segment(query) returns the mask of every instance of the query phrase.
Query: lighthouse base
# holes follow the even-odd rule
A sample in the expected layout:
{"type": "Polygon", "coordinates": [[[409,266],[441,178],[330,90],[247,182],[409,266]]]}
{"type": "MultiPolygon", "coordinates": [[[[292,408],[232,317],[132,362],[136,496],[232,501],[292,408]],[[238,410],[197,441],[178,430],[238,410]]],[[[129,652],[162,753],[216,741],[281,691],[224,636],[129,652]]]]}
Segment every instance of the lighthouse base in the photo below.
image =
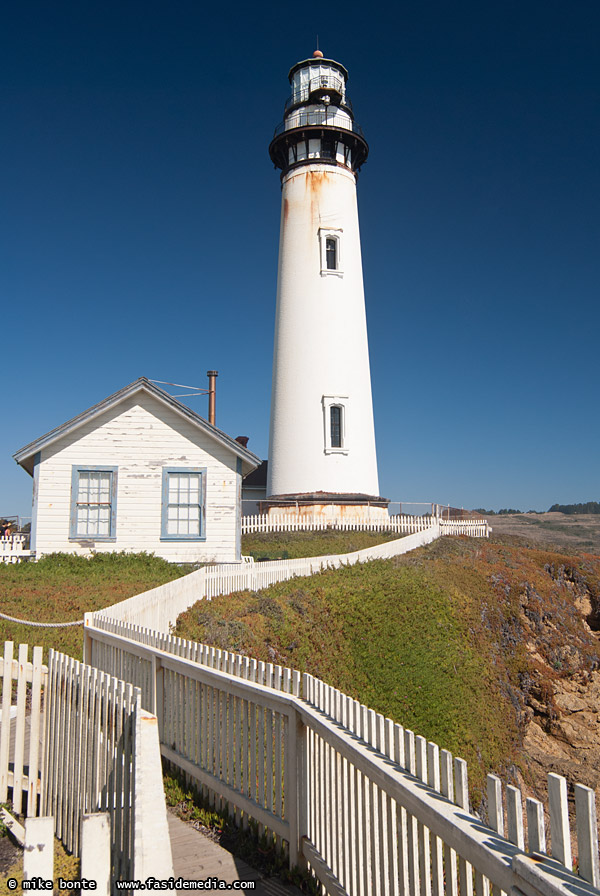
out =
{"type": "Polygon", "coordinates": [[[273,495],[260,502],[260,513],[271,517],[296,515],[299,520],[316,520],[329,523],[340,520],[353,520],[367,522],[374,522],[387,520],[389,516],[388,511],[389,500],[382,497],[362,494],[349,494],[321,492],[296,494],[273,495]]]}

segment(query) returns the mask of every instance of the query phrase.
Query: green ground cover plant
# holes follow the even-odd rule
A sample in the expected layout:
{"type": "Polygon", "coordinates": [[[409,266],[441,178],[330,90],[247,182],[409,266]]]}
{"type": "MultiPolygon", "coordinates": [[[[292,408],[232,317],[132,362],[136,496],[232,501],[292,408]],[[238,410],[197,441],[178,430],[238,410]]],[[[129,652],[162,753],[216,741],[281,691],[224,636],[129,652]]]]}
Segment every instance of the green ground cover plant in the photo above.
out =
{"type": "MultiPolygon", "coordinates": [[[[0,564],[0,611],[16,618],[42,622],[64,622],[82,619],[84,612],[100,609],[186,574],[189,570],[149,554],[99,553],[89,559],[69,554],[55,554],[46,556],[36,563],[0,564]]],[[[13,623],[0,618],[0,642],[6,640],[57,649],[79,659],[82,654],[82,627],[60,628],[42,628],[13,623]]]]}
{"type": "MultiPolygon", "coordinates": [[[[55,838],[54,843],[54,882],[58,881],[59,876],[66,881],[74,881],[80,878],[80,860],[66,852],[61,842],[55,838]]],[[[23,859],[21,854],[11,866],[0,875],[0,896],[6,896],[16,891],[8,888],[7,881],[11,877],[17,880],[19,892],[22,890],[23,874],[23,859]]]]}
{"type": "Polygon", "coordinates": [[[332,530],[313,532],[280,532],[247,534],[242,537],[242,554],[252,556],[257,560],[292,559],[353,552],[402,537],[396,533],[381,533],[360,531],[340,532],[332,530]]]}

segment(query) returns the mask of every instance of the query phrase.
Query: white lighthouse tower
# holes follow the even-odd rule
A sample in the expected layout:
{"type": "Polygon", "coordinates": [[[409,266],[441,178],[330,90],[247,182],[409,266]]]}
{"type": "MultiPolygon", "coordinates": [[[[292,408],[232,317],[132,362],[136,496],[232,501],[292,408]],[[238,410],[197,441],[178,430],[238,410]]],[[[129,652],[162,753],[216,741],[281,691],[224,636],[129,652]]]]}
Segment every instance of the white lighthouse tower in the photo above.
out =
{"type": "Polygon", "coordinates": [[[276,167],[281,168],[282,197],[266,510],[274,514],[298,506],[302,512],[375,517],[387,514],[387,502],[379,496],[356,188],[357,172],[368,156],[368,147],[346,94],[347,69],[317,50],[311,58],[298,63],[289,70],[291,94],[285,106],[284,120],[276,130],[268,151],[276,167]]]}

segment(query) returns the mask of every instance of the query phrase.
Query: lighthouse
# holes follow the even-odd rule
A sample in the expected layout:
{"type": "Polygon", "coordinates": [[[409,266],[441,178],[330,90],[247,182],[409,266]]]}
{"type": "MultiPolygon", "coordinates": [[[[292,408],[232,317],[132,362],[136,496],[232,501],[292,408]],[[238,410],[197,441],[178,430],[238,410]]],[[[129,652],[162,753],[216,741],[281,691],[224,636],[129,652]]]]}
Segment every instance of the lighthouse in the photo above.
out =
{"type": "Polygon", "coordinates": [[[294,65],[288,74],[292,92],[285,105],[283,122],[277,127],[268,151],[275,166],[281,170],[282,195],[266,508],[270,514],[297,508],[304,513],[377,517],[387,513],[387,503],[379,494],[356,187],[358,172],[368,157],[368,145],[354,117],[346,86],[349,74],[343,65],[315,51],[312,57],[294,65]]]}

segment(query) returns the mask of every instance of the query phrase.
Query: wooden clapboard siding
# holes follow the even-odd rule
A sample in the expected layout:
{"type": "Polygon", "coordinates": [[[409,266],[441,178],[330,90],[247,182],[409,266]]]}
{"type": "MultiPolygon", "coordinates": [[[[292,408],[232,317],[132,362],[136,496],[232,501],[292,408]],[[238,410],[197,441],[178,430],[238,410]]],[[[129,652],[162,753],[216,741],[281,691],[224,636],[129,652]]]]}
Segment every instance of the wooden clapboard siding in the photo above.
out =
{"type": "Polygon", "coordinates": [[[147,393],[140,391],[41,451],[37,505],[36,551],[38,555],[59,551],[87,554],[91,542],[95,551],[148,551],[175,562],[214,561],[228,562],[237,559],[236,519],[239,509],[236,458],[232,451],[147,393]],[[117,467],[117,492],[116,541],[88,540],[74,541],[69,539],[72,465],[117,467]],[[162,467],[207,468],[206,503],[206,541],[161,541],[162,467]]]}

